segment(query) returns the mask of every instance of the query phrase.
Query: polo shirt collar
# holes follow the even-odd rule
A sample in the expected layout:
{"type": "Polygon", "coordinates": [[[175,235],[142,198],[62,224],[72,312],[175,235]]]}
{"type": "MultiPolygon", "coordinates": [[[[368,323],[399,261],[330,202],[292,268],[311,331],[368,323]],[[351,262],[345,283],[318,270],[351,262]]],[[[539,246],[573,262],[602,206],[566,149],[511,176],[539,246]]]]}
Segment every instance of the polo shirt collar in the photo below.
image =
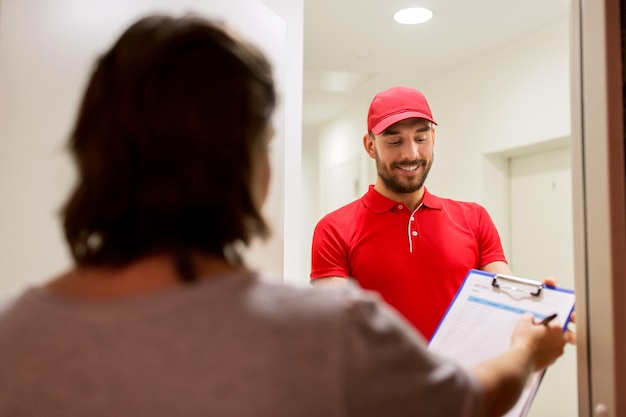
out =
{"type": "MultiPolygon", "coordinates": [[[[374,185],[370,185],[367,193],[362,198],[364,205],[375,213],[382,213],[390,210],[398,205],[399,203],[384,196],[374,189],[374,185]]],[[[439,210],[443,207],[440,198],[429,193],[425,186],[422,201],[422,205],[428,208],[439,210]]]]}
{"type": "Polygon", "coordinates": [[[422,204],[427,207],[432,209],[441,210],[442,208],[442,202],[441,198],[438,197],[429,193],[425,186],[425,190],[424,195],[422,199],[422,204]]]}

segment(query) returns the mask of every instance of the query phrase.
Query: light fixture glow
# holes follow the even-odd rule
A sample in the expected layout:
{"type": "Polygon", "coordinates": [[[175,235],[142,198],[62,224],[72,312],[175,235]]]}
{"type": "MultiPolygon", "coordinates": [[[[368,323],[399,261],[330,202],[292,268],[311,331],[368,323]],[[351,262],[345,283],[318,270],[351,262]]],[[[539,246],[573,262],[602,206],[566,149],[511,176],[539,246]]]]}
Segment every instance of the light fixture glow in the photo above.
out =
{"type": "Polygon", "coordinates": [[[394,20],[399,23],[404,24],[418,24],[423,23],[431,19],[433,15],[431,11],[425,8],[413,7],[415,8],[408,8],[397,11],[394,15],[394,20]]]}

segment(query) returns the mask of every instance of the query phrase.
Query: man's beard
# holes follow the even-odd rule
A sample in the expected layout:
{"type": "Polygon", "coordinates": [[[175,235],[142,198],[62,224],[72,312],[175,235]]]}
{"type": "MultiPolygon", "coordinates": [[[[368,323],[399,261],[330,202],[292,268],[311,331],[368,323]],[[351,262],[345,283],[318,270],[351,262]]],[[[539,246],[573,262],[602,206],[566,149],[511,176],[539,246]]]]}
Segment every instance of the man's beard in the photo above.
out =
{"type": "Polygon", "coordinates": [[[428,175],[434,159],[434,152],[429,163],[423,159],[419,159],[408,161],[394,162],[388,167],[383,165],[380,161],[376,152],[376,166],[378,175],[389,190],[395,193],[406,194],[414,193],[415,192],[422,188],[428,175]],[[402,176],[407,181],[401,181],[399,175],[391,174],[392,170],[399,165],[416,165],[424,167],[423,171],[419,176],[410,177],[402,176]]]}

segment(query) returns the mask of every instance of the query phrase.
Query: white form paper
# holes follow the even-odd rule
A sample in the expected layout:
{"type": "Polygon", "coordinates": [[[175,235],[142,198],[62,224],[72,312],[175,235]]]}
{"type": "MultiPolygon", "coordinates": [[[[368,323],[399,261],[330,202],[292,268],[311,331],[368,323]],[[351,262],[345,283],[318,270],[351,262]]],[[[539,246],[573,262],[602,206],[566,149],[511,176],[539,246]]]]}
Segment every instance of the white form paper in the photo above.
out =
{"type": "MultiPolygon", "coordinates": [[[[555,312],[565,331],[576,298],[573,291],[551,287],[543,287],[540,282],[515,277],[501,276],[477,270],[470,270],[463,284],[449,308],[429,344],[430,350],[470,368],[477,364],[507,351],[510,347],[512,333],[522,314],[530,313],[539,321],[555,312]]],[[[510,417],[526,417],[543,374],[541,370],[531,376],[518,402],[505,416],[510,417]]]]}

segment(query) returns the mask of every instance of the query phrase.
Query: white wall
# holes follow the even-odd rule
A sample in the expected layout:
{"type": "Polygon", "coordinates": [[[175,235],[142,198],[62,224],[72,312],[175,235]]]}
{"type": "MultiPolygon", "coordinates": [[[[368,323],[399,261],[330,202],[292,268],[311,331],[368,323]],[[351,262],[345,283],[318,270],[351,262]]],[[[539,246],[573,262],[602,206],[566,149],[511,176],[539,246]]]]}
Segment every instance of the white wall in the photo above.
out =
{"type": "Polygon", "coordinates": [[[298,176],[286,180],[284,172],[300,172],[301,112],[302,0],[268,0],[269,7],[260,0],[82,0],[0,0],[0,263],[3,273],[0,279],[0,291],[4,292],[47,279],[72,265],[64,244],[57,213],[72,185],[74,174],[63,148],[94,59],[109,46],[124,28],[141,15],[155,11],[182,13],[191,11],[226,20],[237,30],[260,46],[274,63],[281,100],[275,123],[278,134],[273,145],[274,176],[266,210],[276,234],[266,247],[251,252],[251,263],[280,276],[283,272],[284,251],[293,246],[288,240],[300,239],[284,233],[283,220],[299,214],[296,209],[284,215],[286,205],[297,205],[298,176]],[[295,200],[284,196],[297,195],[295,200]]]}
{"type": "MultiPolygon", "coordinates": [[[[265,242],[254,242],[247,256],[248,265],[269,272],[271,280],[298,285],[303,282],[301,267],[302,263],[301,240],[303,218],[302,213],[303,186],[302,135],[303,13],[304,0],[263,0],[281,19],[285,25],[282,54],[277,62],[281,63],[277,77],[277,83],[280,91],[279,106],[275,123],[276,133],[275,141],[272,145],[272,190],[264,209],[264,214],[271,222],[272,238],[265,242]]],[[[257,15],[254,20],[260,22],[264,19],[257,15]]]]}
{"type": "Polygon", "coordinates": [[[295,243],[296,248],[300,251],[299,263],[297,273],[293,275],[299,279],[298,285],[307,286],[309,282],[311,251],[311,243],[312,231],[318,219],[316,215],[319,211],[320,192],[319,188],[318,167],[318,148],[319,142],[316,140],[306,140],[306,138],[316,138],[318,134],[317,128],[305,129],[302,133],[303,138],[302,145],[302,178],[301,233],[295,243]]]}
{"type": "Polygon", "coordinates": [[[458,199],[478,201],[488,209],[502,235],[504,246],[508,250],[508,208],[501,197],[503,190],[497,180],[502,177],[496,172],[503,167],[496,167],[484,156],[495,152],[521,148],[568,136],[570,132],[569,24],[566,19],[539,33],[455,73],[426,85],[424,90],[439,124],[435,148],[436,160],[428,180],[427,185],[431,191],[458,199]]]}

